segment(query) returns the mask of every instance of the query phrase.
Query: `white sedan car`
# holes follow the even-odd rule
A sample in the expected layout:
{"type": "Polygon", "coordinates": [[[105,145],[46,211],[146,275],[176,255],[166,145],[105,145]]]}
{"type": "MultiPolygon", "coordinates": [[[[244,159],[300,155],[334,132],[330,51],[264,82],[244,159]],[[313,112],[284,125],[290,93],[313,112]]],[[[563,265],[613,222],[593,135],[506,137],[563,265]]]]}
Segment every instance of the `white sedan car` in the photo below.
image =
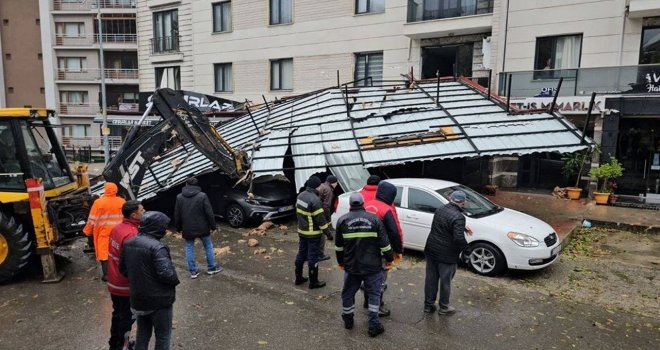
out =
{"type": "MultiPolygon", "coordinates": [[[[507,268],[512,269],[532,270],[544,268],[555,262],[558,258],[561,246],[558,236],[550,225],[532,216],[513,210],[498,206],[468,187],[452,182],[434,179],[402,178],[384,180],[394,185],[397,189],[395,204],[403,232],[404,248],[423,251],[429,234],[435,210],[449,202],[449,195],[456,190],[463,190],[467,196],[464,212],[466,219],[466,225],[472,229],[473,235],[465,237],[471,246],[472,252],[469,258],[469,265],[479,274],[490,276],[496,275],[507,268]]],[[[340,195],[338,207],[332,218],[332,223],[335,228],[338,218],[349,211],[348,199],[350,192],[340,195]]]]}

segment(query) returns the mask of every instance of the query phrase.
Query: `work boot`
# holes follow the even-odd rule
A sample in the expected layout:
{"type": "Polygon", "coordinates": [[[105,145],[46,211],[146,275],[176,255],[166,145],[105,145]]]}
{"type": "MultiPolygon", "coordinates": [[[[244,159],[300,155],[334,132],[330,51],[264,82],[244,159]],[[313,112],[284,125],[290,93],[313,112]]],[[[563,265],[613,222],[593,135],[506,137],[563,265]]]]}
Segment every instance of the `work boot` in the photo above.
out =
{"type": "Polygon", "coordinates": [[[352,314],[342,314],[342,318],[344,322],[344,325],[345,329],[349,329],[349,330],[354,328],[354,315],[352,314]]]}
{"type": "Polygon", "coordinates": [[[323,281],[319,281],[318,278],[318,269],[317,267],[315,268],[310,268],[309,271],[309,289],[313,289],[325,287],[326,285],[327,284],[323,281]]]}
{"type": "Polygon", "coordinates": [[[435,305],[425,305],[423,311],[425,313],[431,313],[435,311],[436,309],[435,305]]]}
{"type": "Polygon", "coordinates": [[[305,283],[309,280],[307,279],[309,278],[303,277],[303,267],[302,265],[300,266],[296,266],[295,269],[295,285],[300,285],[305,283]]]}
{"type": "Polygon", "coordinates": [[[326,261],[331,259],[332,258],[328,255],[323,255],[317,259],[319,260],[317,261],[326,261]]]}
{"type": "Polygon", "coordinates": [[[382,324],[378,324],[378,326],[374,327],[369,327],[368,334],[371,337],[375,337],[385,332],[385,328],[384,327],[382,324]]]}
{"type": "Polygon", "coordinates": [[[441,306],[440,307],[437,314],[442,315],[450,315],[455,313],[456,311],[456,309],[454,307],[450,306],[445,306],[447,307],[441,306]]]}
{"type": "Polygon", "coordinates": [[[385,317],[390,316],[391,312],[389,309],[384,306],[384,304],[381,304],[379,308],[379,312],[378,313],[379,317],[385,317]]]}

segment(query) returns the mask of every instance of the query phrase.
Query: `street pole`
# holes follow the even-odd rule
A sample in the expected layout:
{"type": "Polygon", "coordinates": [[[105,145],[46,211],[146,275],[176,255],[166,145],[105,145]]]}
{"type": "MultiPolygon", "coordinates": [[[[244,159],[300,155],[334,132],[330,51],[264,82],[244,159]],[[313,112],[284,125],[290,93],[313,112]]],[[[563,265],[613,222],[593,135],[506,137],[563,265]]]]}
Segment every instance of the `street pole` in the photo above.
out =
{"type": "Polygon", "coordinates": [[[103,38],[103,33],[100,8],[100,0],[97,3],[97,19],[99,40],[100,56],[100,68],[101,90],[102,123],[102,127],[101,129],[104,151],[104,162],[106,165],[109,161],[109,131],[107,123],[107,114],[106,91],[104,61],[103,38]]]}

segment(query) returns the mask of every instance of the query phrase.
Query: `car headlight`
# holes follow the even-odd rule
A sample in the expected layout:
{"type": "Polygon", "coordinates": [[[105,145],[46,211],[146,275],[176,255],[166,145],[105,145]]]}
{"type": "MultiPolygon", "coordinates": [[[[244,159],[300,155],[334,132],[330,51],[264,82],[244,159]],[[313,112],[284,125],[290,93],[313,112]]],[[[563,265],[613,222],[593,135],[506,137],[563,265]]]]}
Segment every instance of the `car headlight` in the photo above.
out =
{"type": "Polygon", "coordinates": [[[507,232],[507,237],[519,246],[524,247],[535,247],[539,246],[539,241],[531,236],[516,232],[507,232]]]}
{"type": "Polygon", "coordinates": [[[249,204],[256,205],[262,205],[264,204],[263,201],[258,200],[253,198],[249,199],[244,200],[249,204]]]}

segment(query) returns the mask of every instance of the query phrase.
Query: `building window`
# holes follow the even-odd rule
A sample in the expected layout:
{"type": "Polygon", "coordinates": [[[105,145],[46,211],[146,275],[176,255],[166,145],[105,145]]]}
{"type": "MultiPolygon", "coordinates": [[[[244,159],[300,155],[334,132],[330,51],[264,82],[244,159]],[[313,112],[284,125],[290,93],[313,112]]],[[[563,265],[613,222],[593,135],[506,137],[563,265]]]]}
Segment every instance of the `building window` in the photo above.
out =
{"type": "Polygon", "coordinates": [[[232,27],[231,6],[231,1],[225,1],[213,4],[213,32],[226,32],[231,31],[232,27]]]}
{"type": "Polygon", "coordinates": [[[58,68],[70,72],[81,72],[87,70],[86,57],[58,57],[58,68]]]}
{"type": "Polygon", "coordinates": [[[71,105],[79,105],[88,104],[89,102],[88,91],[60,91],[60,102],[64,104],[71,105]]]}
{"type": "Polygon", "coordinates": [[[232,63],[224,63],[222,64],[214,64],[215,86],[215,92],[229,92],[233,90],[232,81],[232,63]]]}
{"type": "Polygon", "coordinates": [[[383,69],[383,52],[377,52],[373,53],[359,53],[355,55],[355,86],[369,86],[373,82],[378,82],[382,81],[383,69]]]}
{"type": "Polygon", "coordinates": [[[292,23],[293,11],[292,0],[270,0],[270,25],[283,24],[287,24],[292,23]]]}
{"type": "Polygon", "coordinates": [[[170,52],[179,50],[178,23],[178,10],[167,10],[169,11],[155,12],[153,15],[153,28],[152,53],[170,52]]]}
{"type": "Polygon", "coordinates": [[[293,61],[292,57],[287,59],[271,60],[271,90],[293,90],[293,61]]]}
{"type": "Polygon", "coordinates": [[[170,88],[176,90],[181,90],[180,75],[180,67],[175,66],[173,67],[159,67],[155,68],[156,86],[158,88],[170,88]]]}
{"type": "Polygon", "coordinates": [[[580,65],[582,34],[578,35],[571,35],[547,37],[537,38],[536,47],[535,70],[539,71],[534,74],[534,79],[559,79],[560,77],[569,78],[575,78],[576,74],[576,70],[580,65]]]}
{"type": "Polygon", "coordinates": [[[385,12],[385,0],[356,0],[356,4],[355,11],[356,14],[373,13],[385,12]]]}
{"type": "Polygon", "coordinates": [[[56,34],[59,36],[68,37],[72,38],[84,36],[85,32],[85,27],[83,22],[57,22],[56,25],[56,34]]]}
{"type": "Polygon", "coordinates": [[[644,27],[642,34],[642,41],[640,51],[640,55],[639,64],[655,64],[660,63],[660,27],[644,27]]]}
{"type": "Polygon", "coordinates": [[[91,126],[82,124],[83,125],[67,125],[63,127],[63,132],[64,136],[77,138],[78,137],[84,137],[91,136],[90,133],[90,127],[91,126]]]}
{"type": "Polygon", "coordinates": [[[408,22],[422,21],[465,16],[469,16],[482,14],[493,13],[494,0],[408,0],[408,22]]]}

